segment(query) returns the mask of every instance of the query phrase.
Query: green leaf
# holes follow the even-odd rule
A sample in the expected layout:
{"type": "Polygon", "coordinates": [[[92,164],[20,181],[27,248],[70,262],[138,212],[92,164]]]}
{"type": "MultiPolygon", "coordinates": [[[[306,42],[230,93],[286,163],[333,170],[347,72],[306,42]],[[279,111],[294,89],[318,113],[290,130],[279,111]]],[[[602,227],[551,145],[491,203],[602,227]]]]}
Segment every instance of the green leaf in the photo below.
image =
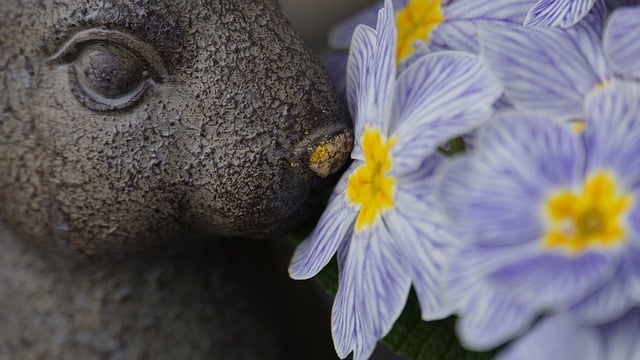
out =
{"type": "Polygon", "coordinates": [[[461,346],[457,339],[454,331],[456,318],[452,317],[442,320],[426,322],[421,319],[419,303],[414,293],[412,291],[403,312],[396,322],[392,330],[382,341],[397,354],[405,356],[411,359],[422,360],[430,359],[447,360],[476,360],[493,358],[494,353],[480,353],[468,351],[461,346]]]}

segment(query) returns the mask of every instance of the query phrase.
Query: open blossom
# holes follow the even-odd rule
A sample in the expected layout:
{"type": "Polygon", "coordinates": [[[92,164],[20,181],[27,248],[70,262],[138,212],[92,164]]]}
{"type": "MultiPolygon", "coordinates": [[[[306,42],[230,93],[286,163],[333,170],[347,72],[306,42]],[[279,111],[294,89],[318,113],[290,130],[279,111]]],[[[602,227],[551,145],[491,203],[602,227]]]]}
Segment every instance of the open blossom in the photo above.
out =
{"type": "MultiPolygon", "coordinates": [[[[410,56],[415,49],[415,42],[422,42],[428,45],[433,51],[446,50],[456,50],[474,53],[478,53],[478,25],[483,24],[488,25],[505,23],[520,24],[524,21],[527,11],[536,0],[394,0],[395,18],[398,30],[397,59],[400,62],[410,56]]],[[[375,23],[375,9],[381,8],[381,1],[357,15],[334,27],[329,35],[329,46],[335,49],[341,49],[348,48],[353,31],[359,24],[371,25],[375,23]]]]}
{"type": "Polygon", "coordinates": [[[618,8],[609,18],[604,29],[605,10],[603,4],[599,3],[592,10],[579,24],[569,29],[541,28],[502,25],[489,27],[481,27],[480,43],[482,48],[481,55],[496,76],[503,82],[505,89],[505,96],[516,109],[553,117],[562,121],[584,120],[585,102],[589,94],[615,79],[638,80],[640,73],[640,45],[636,38],[640,31],[640,10],[636,8],[618,8]]]}
{"type": "MultiPolygon", "coordinates": [[[[400,65],[400,71],[410,64],[413,60],[431,52],[446,50],[455,50],[478,54],[478,25],[483,24],[498,24],[502,23],[521,24],[528,10],[536,0],[393,0],[397,30],[396,58],[400,65]]],[[[334,51],[326,56],[323,61],[339,93],[344,94],[344,79],[347,57],[345,49],[349,48],[354,30],[360,24],[371,26],[375,25],[377,12],[382,6],[382,0],[334,27],[329,36],[329,45],[334,51]]]]}
{"type": "Polygon", "coordinates": [[[466,242],[449,263],[447,288],[459,314],[458,332],[462,341],[471,348],[487,349],[524,333],[535,319],[543,313],[564,312],[571,315],[578,324],[602,324],[616,319],[640,302],[640,125],[640,85],[616,80],[592,93],[586,104],[586,127],[578,135],[565,124],[558,123],[545,116],[516,113],[503,113],[481,131],[476,142],[477,149],[472,155],[456,161],[444,170],[440,190],[442,203],[451,222],[466,242]]]}
{"type": "Polygon", "coordinates": [[[337,354],[343,358],[353,351],[355,360],[367,358],[373,350],[378,339],[387,334],[402,310],[412,283],[418,296],[425,320],[449,316],[450,309],[442,294],[442,269],[454,242],[433,204],[433,172],[442,161],[436,150],[439,145],[484,123],[491,116],[491,106],[502,90],[477,57],[463,53],[447,52],[425,56],[406,69],[399,77],[396,73],[397,36],[391,0],[387,0],[379,14],[376,30],[366,26],[358,27],[354,34],[347,71],[347,98],[354,122],[355,144],[352,154],[353,162],[334,190],[328,205],[315,230],[296,250],[289,269],[292,278],[305,279],[316,275],[337,252],[339,271],[339,285],[332,311],[332,332],[337,354]]]}

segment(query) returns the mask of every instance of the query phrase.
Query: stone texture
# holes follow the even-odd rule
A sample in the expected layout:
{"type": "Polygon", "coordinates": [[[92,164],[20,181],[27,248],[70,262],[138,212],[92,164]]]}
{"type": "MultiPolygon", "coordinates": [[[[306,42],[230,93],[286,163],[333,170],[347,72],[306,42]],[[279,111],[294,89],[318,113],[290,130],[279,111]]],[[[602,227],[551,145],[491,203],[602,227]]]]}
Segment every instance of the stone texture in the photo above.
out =
{"type": "MultiPolygon", "coordinates": [[[[326,321],[313,322],[313,312],[329,319],[314,287],[294,288],[285,275],[290,247],[271,239],[309,216],[313,191],[325,187],[332,179],[323,179],[310,169],[307,156],[316,147],[352,135],[344,104],[336,97],[323,69],[272,0],[153,1],[145,0],[0,0],[0,358],[155,358],[270,359],[327,358],[331,354],[326,321]]],[[[320,169],[339,169],[350,149],[342,149],[320,169]]]]}

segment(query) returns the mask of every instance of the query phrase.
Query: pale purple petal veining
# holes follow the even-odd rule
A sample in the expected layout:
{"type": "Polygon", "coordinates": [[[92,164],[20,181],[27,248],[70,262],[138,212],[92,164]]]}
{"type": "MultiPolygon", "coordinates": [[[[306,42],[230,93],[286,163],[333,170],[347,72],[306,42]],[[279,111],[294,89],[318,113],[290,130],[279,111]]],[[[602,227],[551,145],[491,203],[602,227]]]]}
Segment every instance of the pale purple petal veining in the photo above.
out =
{"type": "Polygon", "coordinates": [[[640,78],[640,43],[638,40],[638,34],[640,34],[640,6],[631,7],[618,9],[609,16],[604,37],[604,49],[609,62],[616,72],[625,76],[635,78],[640,78]]]}
{"type": "Polygon", "coordinates": [[[404,71],[398,79],[393,113],[396,120],[389,131],[399,138],[392,150],[394,165],[392,172],[398,175],[413,171],[425,157],[434,152],[439,145],[456,136],[462,135],[489,120],[495,100],[500,96],[501,88],[496,80],[476,56],[458,52],[442,52],[428,55],[417,61],[404,71]]]}
{"type": "Polygon", "coordinates": [[[478,42],[478,24],[484,24],[489,25],[503,23],[522,24],[529,9],[535,2],[535,0],[512,0],[490,1],[466,0],[456,0],[444,7],[445,21],[435,28],[430,38],[429,45],[434,51],[447,50],[457,50],[477,54],[479,49],[478,42]]]}
{"type": "Polygon", "coordinates": [[[518,109],[551,116],[560,120],[582,119],[584,115],[583,104],[585,96],[598,84],[603,80],[600,76],[602,71],[594,66],[594,61],[583,52],[579,42],[566,31],[560,29],[532,28],[517,26],[498,25],[489,27],[482,26],[480,31],[481,55],[492,70],[504,85],[506,98],[518,109]]]}
{"type": "Polygon", "coordinates": [[[579,22],[589,11],[597,0],[539,0],[531,9],[527,15],[524,25],[535,26],[559,27],[566,28],[572,26],[579,22]]]}
{"type": "Polygon", "coordinates": [[[340,275],[339,286],[332,312],[333,337],[339,356],[344,357],[350,352],[354,352],[354,359],[365,359],[369,357],[378,339],[384,336],[390,329],[404,307],[409,292],[411,279],[403,265],[394,242],[384,226],[380,224],[355,234],[347,244],[339,249],[340,275]]]}
{"type": "Polygon", "coordinates": [[[480,130],[475,142],[476,152],[470,156],[453,162],[444,170],[439,188],[440,200],[447,215],[458,230],[469,241],[487,244],[512,244],[536,241],[544,231],[543,202],[548,193],[558,188],[572,188],[582,180],[583,155],[577,139],[567,128],[547,118],[514,112],[503,112],[490,123],[480,130]]]}
{"type": "Polygon", "coordinates": [[[348,176],[360,163],[356,160],[339,181],[334,190],[330,200],[318,223],[309,237],[302,242],[296,249],[292,258],[289,268],[289,275],[294,279],[307,279],[316,275],[331,259],[336,252],[341,243],[348,240],[352,234],[357,212],[347,201],[344,194],[347,184],[348,176]]]}

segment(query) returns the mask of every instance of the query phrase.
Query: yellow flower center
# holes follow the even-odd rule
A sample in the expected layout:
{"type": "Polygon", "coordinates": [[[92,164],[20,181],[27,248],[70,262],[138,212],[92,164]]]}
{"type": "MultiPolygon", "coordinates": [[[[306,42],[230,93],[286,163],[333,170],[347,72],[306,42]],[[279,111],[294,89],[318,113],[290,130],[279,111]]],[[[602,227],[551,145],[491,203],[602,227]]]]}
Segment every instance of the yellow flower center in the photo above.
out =
{"type": "Polygon", "coordinates": [[[410,0],[406,7],[396,12],[396,21],[398,32],[398,38],[397,61],[399,62],[405,59],[415,51],[413,44],[416,40],[428,41],[431,33],[437,26],[445,20],[443,11],[440,0],[410,0]]]}
{"type": "Polygon", "coordinates": [[[355,226],[355,231],[359,232],[362,228],[369,226],[385,211],[394,207],[393,197],[395,182],[394,178],[385,174],[392,168],[392,161],[390,150],[396,140],[394,136],[386,142],[382,136],[379,129],[366,127],[361,140],[361,144],[365,159],[364,164],[360,165],[349,177],[346,192],[347,199],[360,207],[355,226]]]}
{"type": "Polygon", "coordinates": [[[579,134],[583,132],[586,124],[584,120],[577,120],[571,123],[572,129],[575,134],[579,134]]]}
{"type": "Polygon", "coordinates": [[[546,215],[549,221],[548,231],[543,239],[543,246],[548,249],[557,249],[564,250],[569,254],[574,255],[592,247],[613,247],[625,242],[627,238],[623,224],[624,218],[633,202],[632,194],[619,194],[615,181],[609,173],[600,170],[587,179],[580,195],[567,190],[559,191],[548,198],[545,204],[546,215]]]}

